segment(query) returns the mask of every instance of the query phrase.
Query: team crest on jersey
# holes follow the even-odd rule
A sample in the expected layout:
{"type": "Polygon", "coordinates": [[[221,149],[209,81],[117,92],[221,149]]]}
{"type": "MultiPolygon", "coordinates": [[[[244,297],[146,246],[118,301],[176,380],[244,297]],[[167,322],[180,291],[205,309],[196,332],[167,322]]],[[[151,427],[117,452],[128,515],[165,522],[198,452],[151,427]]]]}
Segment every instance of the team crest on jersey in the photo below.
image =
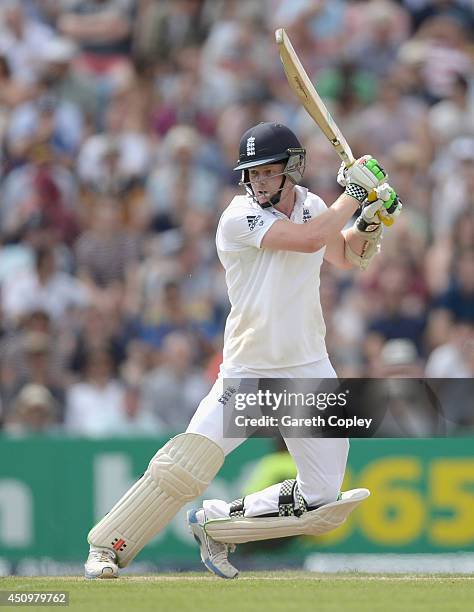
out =
{"type": "Polygon", "coordinates": [[[258,222],[261,227],[263,225],[263,221],[261,215],[257,215],[253,216],[246,216],[250,231],[251,230],[253,230],[256,226],[258,222]]]}
{"type": "Polygon", "coordinates": [[[254,156],[255,154],[255,137],[249,137],[247,140],[247,156],[254,156]]]}
{"type": "Polygon", "coordinates": [[[303,223],[305,223],[311,219],[311,215],[309,209],[304,208],[303,211],[303,223]]]}
{"type": "Polygon", "coordinates": [[[233,387],[228,387],[224,392],[218,399],[218,402],[225,406],[235,392],[237,390],[233,387]]]}

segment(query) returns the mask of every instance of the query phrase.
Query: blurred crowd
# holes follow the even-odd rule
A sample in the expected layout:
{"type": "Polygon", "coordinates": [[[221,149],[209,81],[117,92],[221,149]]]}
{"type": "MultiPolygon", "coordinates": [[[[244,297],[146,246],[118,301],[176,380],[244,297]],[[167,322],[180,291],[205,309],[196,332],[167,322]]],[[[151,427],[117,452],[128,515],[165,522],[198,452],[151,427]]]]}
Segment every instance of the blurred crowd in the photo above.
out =
{"type": "MultiPolygon", "coordinates": [[[[65,433],[83,436],[150,435],[182,429],[215,379],[221,358],[223,326],[229,308],[223,272],[216,255],[214,236],[220,213],[240,190],[235,165],[240,134],[259,121],[278,120],[296,131],[308,152],[304,184],[330,204],[342,191],[335,181],[339,163],[334,151],[298,103],[286,82],[272,31],[285,26],[303,62],[358,156],[369,152],[380,160],[404,203],[403,214],[384,235],[382,252],[366,272],[340,272],[325,263],[322,273],[321,294],[327,325],[327,346],[338,375],[350,377],[417,376],[470,378],[474,372],[474,12],[471,0],[4,0],[0,4],[0,426],[12,435],[32,432],[65,433]]],[[[460,424],[474,428],[474,409],[460,416],[460,424]]]]}

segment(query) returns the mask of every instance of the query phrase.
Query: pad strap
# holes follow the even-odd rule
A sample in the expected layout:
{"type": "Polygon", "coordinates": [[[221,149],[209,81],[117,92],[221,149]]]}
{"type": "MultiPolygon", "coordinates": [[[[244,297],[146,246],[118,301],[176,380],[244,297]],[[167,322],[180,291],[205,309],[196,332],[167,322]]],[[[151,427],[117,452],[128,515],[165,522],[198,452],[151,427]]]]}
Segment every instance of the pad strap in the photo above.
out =
{"type": "Polygon", "coordinates": [[[301,516],[308,508],[306,502],[300,492],[296,479],[287,479],[281,483],[279,498],[279,507],[278,516],[301,516]]]}
{"type": "Polygon", "coordinates": [[[246,498],[239,498],[231,503],[230,506],[229,516],[232,517],[244,517],[244,499],[246,498]]]}
{"type": "Polygon", "coordinates": [[[293,479],[289,479],[282,482],[280,487],[279,498],[278,507],[279,505],[278,514],[280,516],[293,516],[295,512],[293,492],[297,481],[293,479]]]}

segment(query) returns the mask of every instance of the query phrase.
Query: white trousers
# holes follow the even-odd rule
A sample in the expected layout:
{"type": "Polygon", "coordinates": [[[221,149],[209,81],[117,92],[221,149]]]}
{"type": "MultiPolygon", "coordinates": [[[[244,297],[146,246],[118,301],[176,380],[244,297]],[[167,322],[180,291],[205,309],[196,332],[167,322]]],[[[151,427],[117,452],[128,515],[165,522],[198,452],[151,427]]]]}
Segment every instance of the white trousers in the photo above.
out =
{"type": "MultiPolygon", "coordinates": [[[[315,506],[335,501],[340,490],[345,471],[349,446],[349,440],[345,438],[334,439],[326,438],[285,438],[285,443],[297,467],[296,479],[300,492],[309,506],[315,506]]],[[[337,376],[328,357],[312,364],[302,367],[264,371],[238,370],[221,368],[221,373],[210,392],[201,402],[188,427],[186,432],[202,434],[217,443],[226,456],[247,439],[245,438],[224,438],[225,411],[233,409],[231,405],[224,405],[217,400],[222,396],[224,378],[336,378],[337,376]]],[[[281,484],[275,484],[261,491],[245,496],[245,516],[252,517],[278,512],[278,503],[281,484]]],[[[230,504],[222,500],[205,500],[204,505],[208,519],[229,517],[230,504]]]]}

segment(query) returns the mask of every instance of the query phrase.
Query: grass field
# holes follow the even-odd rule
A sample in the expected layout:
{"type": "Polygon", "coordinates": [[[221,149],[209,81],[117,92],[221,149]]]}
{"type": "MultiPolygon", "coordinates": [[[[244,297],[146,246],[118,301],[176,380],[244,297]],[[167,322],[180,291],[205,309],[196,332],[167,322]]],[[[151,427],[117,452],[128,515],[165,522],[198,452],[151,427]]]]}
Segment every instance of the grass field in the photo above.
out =
{"type": "MultiPolygon", "coordinates": [[[[474,577],[463,575],[420,575],[320,574],[304,572],[254,572],[244,574],[235,581],[226,581],[202,573],[166,574],[138,577],[126,577],[110,581],[89,581],[76,577],[9,577],[0,579],[0,590],[69,591],[70,597],[69,609],[76,611],[125,612],[153,611],[190,612],[283,612],[311,610],[317,612],[373,612],[464,611],[474,609],[474,577]]],[[[48,610],[51,606],[33,607],[28,605],[28,609],[48,610]]]]}

